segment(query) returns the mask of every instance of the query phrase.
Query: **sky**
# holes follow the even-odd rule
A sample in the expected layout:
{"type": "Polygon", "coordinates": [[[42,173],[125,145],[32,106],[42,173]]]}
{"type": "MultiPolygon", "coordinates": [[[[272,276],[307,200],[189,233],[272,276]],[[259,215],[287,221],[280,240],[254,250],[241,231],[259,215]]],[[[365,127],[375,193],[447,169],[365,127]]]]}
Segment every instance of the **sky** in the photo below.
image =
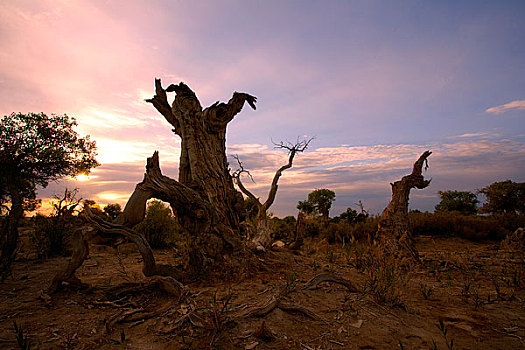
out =
{"type": "Polygon", "coordinates": [[[286,153],[273,147],[273,143],[315,137],[307,151],[296,156],[293,167],[282,174],[275,204],[269,210],[278,216],[297,215],[296,204],[316,188],[329,188],[337,194],[330,215],[337,215],[361,200],[370,213],[380,213],[391,199],[390,184],[410,172],[415,159],[426,149],[433,151],[425,176],[433,180],[427,189],[411,191],[410,209],[432,210],[439,201],[438,190],[474,191],[499,180],[525,182],[525,1],[192,1],[13,0],[0,2],[0,114],[39,112],[65,114],[76,117],[80,136],[88,134],[97,142],[100,166],[87,177],[66,179],[38,191],[44,201],[67,188],[78,187],[82,196],[103,204],[126,203],[136,184],[142,180],[146,158],[158,149],[163,173],[177,179],[180,142],[169,125],[145,99],[154,96],[154,78],[161,78],[164,86],[183,81],[195,91],[203,106],[229,99],[235,90],[258,96],[257,111],[246,107],[227,127],[227,152],[233,168],[236,153],[255,180],[243,179],[246,186],[265,201],[274,172],[288,161],[286,153]]]}

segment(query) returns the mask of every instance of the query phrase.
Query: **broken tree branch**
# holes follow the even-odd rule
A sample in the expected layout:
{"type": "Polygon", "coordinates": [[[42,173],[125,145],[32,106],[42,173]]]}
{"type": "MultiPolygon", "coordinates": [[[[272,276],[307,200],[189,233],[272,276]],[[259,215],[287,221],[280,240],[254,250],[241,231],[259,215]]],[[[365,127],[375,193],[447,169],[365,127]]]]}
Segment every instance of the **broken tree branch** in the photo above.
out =
{"type": "Polygon", "coordinates": [[[280,167],[276,172],[273,178],[268,196],[265,202],[263,203],[245,187],[241,180],[241,175],[244,173],[248,174],[253,180],[250,173],[245,168],[237,155],[232,156],[237,160],[239,167],[232,175],[241,191],[256,203],[258,210],[254,227],[255,231],[251,243],[256,251],[264,251],[270,247],[272,242],[271,237],[271,229],[268,222],[267,216],[267,212],[275,200],[278,187],[278,182],[284,171],[292,167],[293,161],[296,154],[305,151],[308,147],[313,138],[300,141],[298,140],[293,144],[289,142],[274,143],[275,148],[284,149],[288,150],[289,154],[287,163],[280,167]]]}
{"type": "Polygon", "coordinates": [[[302,286],[302,289],[312,290],[316,288],[320,283],[325,282],[329,282],[339,284],[345,286],[351,292],[359,292],[357,288],[349,281],[343,278],[324,273],[322,273],[317,275],[311,279],[302,286]]]}

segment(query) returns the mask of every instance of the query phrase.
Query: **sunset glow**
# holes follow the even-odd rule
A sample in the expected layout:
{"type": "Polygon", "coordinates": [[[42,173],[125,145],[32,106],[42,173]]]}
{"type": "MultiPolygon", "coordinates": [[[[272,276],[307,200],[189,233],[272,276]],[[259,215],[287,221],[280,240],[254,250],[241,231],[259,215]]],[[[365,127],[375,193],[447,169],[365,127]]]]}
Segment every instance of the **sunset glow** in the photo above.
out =
{"type": "MultiPolygon", "coordinates": [[[[295,205],[316,187],[335,190],[334,216],[361,200],[371,212],[380,212],[390,200],[390,183],[406,174],[422,150],[433,150],[427,175],[433,179],[431,185],[411,198],[411,207],[430,211],[438,201],[437,191],[451,189],[473,191],[498,180],[525,181],[525,27],[523,2],[404,2],[312,2],[298,3],[275,1],[260,2],[90,1],[19,0],[0,2],[0,90],[0,110],[4,115],[15,111],[66,114],[76,117],[80,135],[88,134],[97,142],[100,166],[89,173],[39,189],[40,198],[50,198],[67,187],[79,187],[83,198],[124,205],[136,184],[142,180],[147,157],[158,149],[163,173],[177,179],[181,140],[174,135],[169,124],[144,100],[154,95],[154,78],[161,78],[164,86],[184,80],[197,94],[204,108],[218,101],[228,101],[234,91],[248,92],[258,97],[257,111],[245,109],[227,126],[227,156],[237,154],[255,178],[245,182],[258,196],[265,197],[275,170],[287,161],[287,153],[274,149],[272,141],[296,140],[298,135],[315,138],[307,152],[297,155],[294,166],[283,174],[272,211],[279,216],[296,214],[295,205]]],[[[230,157],[230,167],[235,168],[236,162],[230,157]]]]}
{"type": "Polygon", "coordinates": [[[76,181],[84,182],[85,181],[89,181],[91,177],[85,174],[79,174],[81,175],[77,175],[75,178],[76,181]]]}

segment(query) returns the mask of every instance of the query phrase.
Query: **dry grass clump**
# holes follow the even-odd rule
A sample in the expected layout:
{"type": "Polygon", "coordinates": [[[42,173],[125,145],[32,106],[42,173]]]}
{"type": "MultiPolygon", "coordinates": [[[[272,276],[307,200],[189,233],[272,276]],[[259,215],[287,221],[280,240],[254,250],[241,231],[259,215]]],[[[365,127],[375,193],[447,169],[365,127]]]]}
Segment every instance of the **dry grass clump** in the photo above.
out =
{"type": "Polygon", "coordinates": [[[507,250],[517,252],[521,252],[521,253],[525,252],[525,230],[521,227],[509,234],[507,236],[501,243],[501,248],[507,250]]]}
{"type": "Polygon", "coordinates": [[[405,307],[408,288],[408,284],[410,280],[410,275],[405,264],[393,255],[384,253],[378,246],[371,246],[364,259],[364,270],[367,276],[364,289],[368,293],[379,303],[389,305],[393,307],[405,307]]]}

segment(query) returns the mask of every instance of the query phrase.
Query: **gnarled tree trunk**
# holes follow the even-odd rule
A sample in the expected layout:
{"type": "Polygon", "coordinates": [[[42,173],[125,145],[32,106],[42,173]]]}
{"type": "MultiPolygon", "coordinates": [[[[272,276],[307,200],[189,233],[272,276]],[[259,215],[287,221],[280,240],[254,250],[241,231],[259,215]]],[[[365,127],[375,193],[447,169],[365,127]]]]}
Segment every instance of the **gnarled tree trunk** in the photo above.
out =
{"type": "Polygon", "coordinates": [[[9,181],[8,186],[11,198],[11,207],[9,213],[2,223],[0,230],[0,281],[2,281],[9,275],[11,263],[12,263],[15,257],[18,240],[18,227],[20,220],[24,217],[23,199],[18,187],[9,181]]]}
{"type": "Polygon", "coordinates": [[[389,204],[385,209],[382,214],[379,221],[377,234],[379,242],[387,252],[395,255],[408,256],[418,260],[419,258],[412,235],[409,229],[408,218],[409,195],[412,188],[422,189],[427,187],[431,180],[424,180],[422,173],[422,168],[425,163],[428,168],[427,158],[433,152],[425,151],[414,164],[412,173],[391,184],[392,188],[392,198],[389,204]]]}
{"type": "Polygon", "coordinates": [[[155,79],[156,93],[152,99],[148,99],[173,127],[173,132],[182,138],[178,181],[166,177],[161,174],[156,155],[148,163],[148,171],[143,183],[139,184],[125,208],[122,222],[136,222],[144,219],[145,199],[154,197],[169,202],[173,210],[181,220],[182,227],[193,236],[190,252],[190,267],[201,269],[225,256],[240,250],[244,247],[241,237],[240,214],[244,205],[243,197],[234,187],[226,156],[226,126],[241,110],[246,101],[255,110],[256,97],[247,94],[235,92],[228,103],[216,103],[203,110],[194,92],[182,82],[177,85],[170,85],[165,91],[162,87],[160,79],[155,79]],[[176,92],[172,107],[169,106],[166,92],[176,92]]]}
{"type": "MultiPolygon", "coordinates": [[[[130,228],[145,218],[147,200],[155,198],[168,202],[179,219],[183,229],[192,236],[187,267],[190,273],[199,273],[209,266],[244,251],[240,221],[240,214],[244,205],[242,194],[235,189],[228,167],[225,142],[226,126],[242,108],[246,101],[255,110],[256,97],[247,94],[235,92],[228,103],[216,103],[203,110],[194,92],[182,82],[177,85],[170,85],[165,91],[162,87],[160,79],[155,79],[156,93],[152,99],[148,99],[174,128],[173,132],[182,138],[182,144],[178,181],[163,175],[160,169],[158,151],[147,159],[146,171],[143,181],[137,184],[121,215],[112,223],[90,214],[89,209],[85,212],[85,217],[89,224],[98,231],[125,236],[136,244],[144,260],[143,272],[145,276],[166,276],[171,279],[180,277],[180,273],[170,266],[156,264],[151,248],[143,236],[130,228]],[[168,102],[166,92],[176,91],[176,96],[171,108],[168,102]]],[[[50,293],[56,291],[63,281],[79,282],[74,273],[86,258],[89,251],[87,241],[97,233],[84,226],[75,233],[73,257],[67,267],[56,275],[49,289],[50,293]]]]}

